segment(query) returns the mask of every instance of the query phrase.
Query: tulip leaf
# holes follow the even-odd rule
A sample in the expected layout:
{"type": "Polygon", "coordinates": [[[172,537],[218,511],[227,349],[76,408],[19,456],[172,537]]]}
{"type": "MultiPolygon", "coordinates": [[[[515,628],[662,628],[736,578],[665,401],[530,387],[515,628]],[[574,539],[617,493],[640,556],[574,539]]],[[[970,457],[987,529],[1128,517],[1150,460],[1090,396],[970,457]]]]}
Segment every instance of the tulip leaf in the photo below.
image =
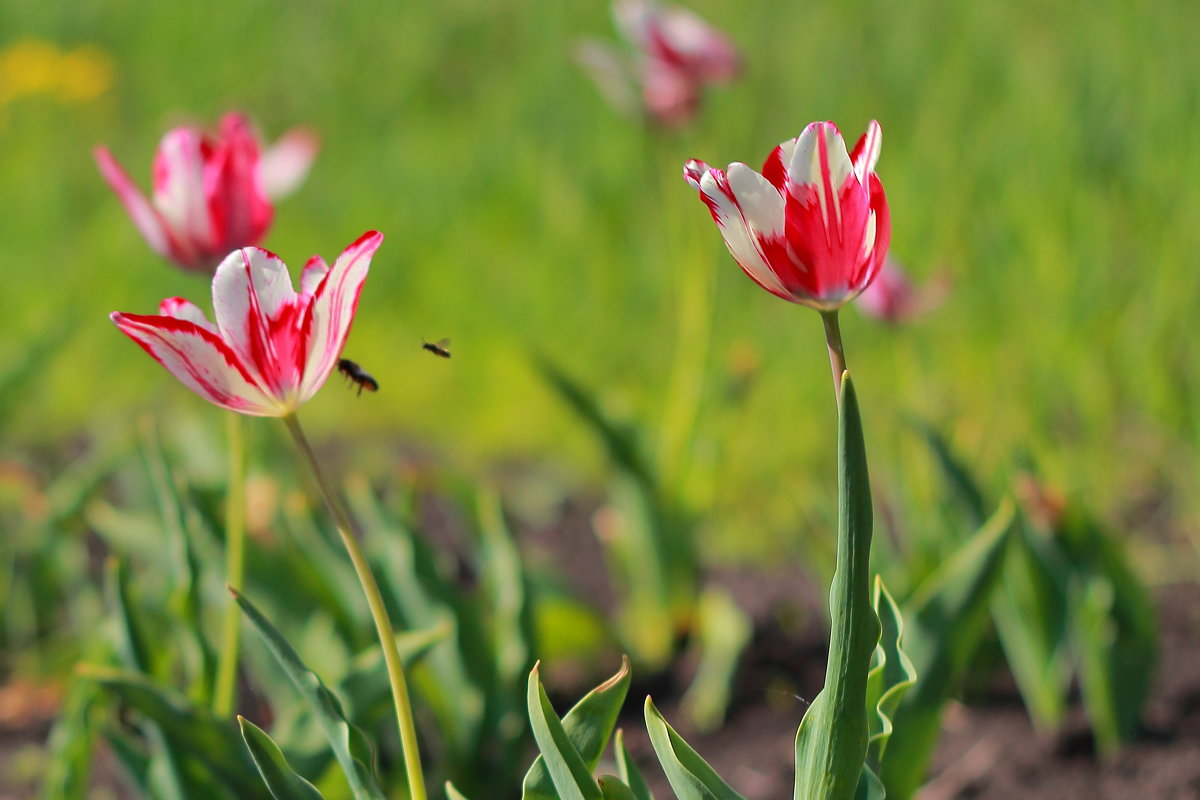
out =
{"type": "Polygon", "coordinates": [[[997,594],[992,603],[992,618],[1009,667],[1035,727],[1045,730],[1057,727],[1065,716],[1070,674],[1069,655],[1066,642],[1069,614],[1068,580],[1070,565],[1064,562],[1062,555],[1036,540],[1037,534],[1022,525],[1006,557],[997,594]]]}
{"type": "Polygon", "coordinates": [[[559,396],[591,429],[603,443],[610,457],[615,464],[645,486],[652,487],[655,483],[652,473],[634,435],[626,428],[609,419],[591,393],[545,356],[535,356],[535,365],[549,384],[559,396]]]}
{"type": "Polygon", "coordinates": [[[654,800],[646,781],[627,750],[624,741],[623,731],[618,729],[615,736],[615,756],[620,778],[631,790],[637,800],[654,800]]]}
{"type": "Polygon", "coordinates": [[[446,781],[444,788],[446,793],[447,800],[468,800],[468,798],[459,791],[450,781],[446,781]]]}
{"type": "MultiPolygon", "coordinates": [[[[917,674],[910,659],[902,648],[904,625],[899,608],[888,592],[880,576],[875,576],[873,604],[880,622],[881,633],[874,657],[875,663],[868,675],[867,694],[868,727],[869,735],[866,763],[871,776],[875,777],[893,731],[893,718],[902,699],[917,680],[917,674]]],[[[864,784],[860,778],[860,789],[864,784]]]]}
{"type": "Polygon", "coordinates": [[[742,796],[726,784],[704,759],[668,724],[654,705],[651,698],[647,697],[644,710],[648,734],[660,763],[678,800],[745,800],[742,796]]]}
{"type": "MultiPolygon", "coordinates": [[[[204,774],[213,775],[224,783],[233,794],[243,800],[267,797],[249,756],[230,736],[229,727],[216,720],[207,709],[193,705],[182,695],[139,673],[88,664],[76,668],[81,677],[94,681],[114,694],[153,723],[150,738],[157,752],[152,753],[149,771],[166,770],[168,774],[159,773],[159,779],[175,780],[183,774],[188,784],[205,780],[204,774]],[[203,771],[188,768],[193,761],[205,766],[203,771]],[[161,756],[169,760],[157,765],[154,760],[161,756]]],[[[200,796],[189,790],[184,797],[200,796]]]]}
{"type": "Polygon", "coordinates": [[[871,602],[869,563],[872,523],[870,488],[859,408],[848,372],[843,379],[839,408],[838,465],[839,504],[836,565],[829,596],[831,625],[830,644],[825,684],[805,714],[797,734],[795,800],[842,800],[852,797],[860,779],[868,747],[867,685],[872,656],[880,639],[880,624],[871,602]]]}
{"type": "Polygon", "coordinates": [[[491,641],[498,683],[502,686],[512,685],[528,670],[532,661],[533,639],[532,605],[529,598],[529,588],[518,548],[506,523],[498,494],[494,490],[479,491],[477,500],[480,540],[481,583],[487,596],[487,607],[490,612],[491,641]]]}
{"type": "Polygon", "coordinates": [[[1150,598],[1129,566],[1128,559],[1117,541],[1103,532],[1095,522],[1081,514],[1069,514],[1059,527],[1059,534],[1075,572],[1070,582],[1071,638],[1077,655],[1081,694],[1101,755],[1110,755],[1137,733],[1142,705],[1150,688],[1157,655],[1157,626],[1150,598]]]}
{"type": "MultiPolygon", "coordinates": [[[[592,690],[577,702],[562,719],[561,724],[574,751],[580,758],[589,774],[594,770],[604,752],[627,694],[631,679],[629,659],[624,657],[620,669],[610,678],[592,690]]],[[[544,758],[539,756],[528,771],[523,782],[522,800],[553,800],[557,795],[544,758]]]]}
{"type": "Polygon", "coordinates": [[[293,648],[257,608],[243,595],[235,591],[234,594],[247,619],[254,627],[317,718],[350,785],[351,790],[356,800],[384,800],[384,795],[377,784],[373,771],[374,756],[369,743],[362,731],[350,723],[345,716],[340,701],[323,683],[317,675],[307,668],[293,648]]]}
{"type": "Polygon", "coordinates": [[[97,731],[93,719],[93,709],[97,703],[99,687],[89,681],[75,680],[70,685],[46,743],[47,759],[42,779],[41,797],[47,800],[84,800],[89,792],[89,779],[97,731]]]}
{"type": "Polygon", "coordinates": [[[952,498],[966,511],[973,526],[983,525],[987,518],[987,504],[984,498],[984,493],[975,477],[954,451],[947,440],[930,424],[915,421],[914,425],[925,440],[939,466],[952,498]]]}
{"type": "Polygon", "coordinates": [[[554,794],[559,800],[602,800],[602,793],[583,758],[575,747],[550,703],[539,677],[536,664],[529,676],[527,700],[531,726],[535,740],[541,753],[541,758],[553,786],[554,794]]]}
{"type": "Polygon", "coordinates": [[[709,587],[701,595],[697,608],[696,645],[699,655],[695,676],[683,699],[683,705],[693,724],[699,731],[711,731],[719,725],[728,706],[731,687],[741,654],[751,638],[752,622],[726,591],[709,587]]]}
{"type": "Polygon", "coordinates": [[[631,788],[618,778],[613,776],[606,776],[599,777],[598,782],[604,800],[638,800],[631,788]]]}
{"type": "Polygon", "coordinates": [[[269,735],[253,723],[239,715],[237,718],[244,742],[264,782],[275,800],[323,800],[321,794],[314,785],[293,771],[287,762],[282,752],[269,735]]]}
{"type": "Polygon", "coordinates": [[[918,587],[904,608],[906,651],[920,680],[904,698],[892,719],[901,733],[873,763],[891,798],[909,798],[921,785],[939,733],[943,706],[961,684],[986,626],[989,611],[1014,528],[1015,509],[1011,501],[1005,500],[989,520],[918,587]]]}

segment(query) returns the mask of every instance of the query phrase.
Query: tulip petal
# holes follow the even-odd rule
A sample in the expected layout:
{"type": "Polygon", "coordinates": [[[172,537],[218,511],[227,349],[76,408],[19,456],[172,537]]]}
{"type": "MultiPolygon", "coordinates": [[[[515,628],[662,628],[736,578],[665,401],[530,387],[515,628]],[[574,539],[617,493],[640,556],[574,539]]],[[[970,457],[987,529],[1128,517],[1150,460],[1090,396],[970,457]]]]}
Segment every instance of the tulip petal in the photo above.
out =
{"type": "Polygon", "coordinates": [[[320,142],[315,133],[306,129],[297,128],[286,133],[274,144],[262,152],[258,166],[260,183],[267,196],[275,201],[294,192],[307,175],[319,149],[320,142]]]}
{"type": "Polygon", "coordinates": [[[704,175],[712,169],[706,162],[695,159],[690,159],[685,164],[683,170],[683,176],[685,181],[696,190],[700,190],[700,182],[704,175]]]}
{"type": "Polygon", "coordinates": [[[762,177],[757,176],[767,188],[755,192],[754,179],[741,173],[757,174],[743,163],[730,164],[728,175],[720,170],[711,169],[703,175],[700,181],[700,194],[718,225],[727,247],[735,260],[748,276],[765,289],[785,299],[791,299],[790,294],[772,270],[760,246],[755,230],[774,236],[775,232],[771,226],[776,218],[781,229],[783,220],[783,202],[778,193],[762,177]],[[751,227],[748,216],[739,205],[739,197],[731,186],[735,172],[739,174],[738,183],[741,191],[763,219],[755,228],[751,227]],[[778,199],[778,212],[771,208],[768,191],[778,199]]]}
{"type": "Polygon", "coordinates": [[[230,254],[218,267],[213,280],[213,304],[216,323],[222,338],[228,343],[260,385],[275,397],[286,402],[292,399],[298,386],[303,359],[299,321],[302,312],[285,264],[275,255],[259,248],[247,247],[230,254]]]}
{"type": "Polygon", "coordinates": [[[207,213],[211,226],[211,247],[221,253],[257,243],[269,228],[273,214],[273,208],[260,183],[258,143],[248,120],[240,114],[230,113],[221,119],[218,141],[204,164],[204,193],[207,200],[207,213]]]}
{"type": "Polygon", "coordinates": [[[796,146],[798,139],[794,138],[779,144],[772,152],[764,163],[762,174],[781,194],[785,191],[788,179],[788,171],[796,146]]]}
{"type": "Polygon", "coordinates": [[[173,257],[182,263],[192,265],[202,258],[201,252],[213,236],[204,189],[204,141],[197,131],[187,128],[178,128],[167,133],[161,141],[154,160],[154,190],[153,201],[163,220],[165,230],[170,237],[173,257]]]}
{"type": "Polygon", "coordinates": [[[206,314],[199,307],[183,298],[177,297],[164,299],[160,304],[159,311],[160,315],[189,321],[219,336],[216,326],[208,319],[206,314]]]}
{"type": "Polygon", "coordinates": [[[95,160],[102,176],[108,183],[124,206],[135,226],[151,248],[157,253],[165,257],[169,256],[168,238],[161,217],[145,196],[105,147],[97,147],[94,151],[95,160]]]}
{"type": "Polygon", "coordinates": [[[882,136],[881,127],[877,121],[873,120],[869,123],[867,130],[856,144],[850,156],[854,171],[858,178],[859,182],[865,186],[867,174],[873,172],[881,152],[882,136]]]}
{"type": "Polygon", "coordinates": [[[212,403],[231,410],[254,416],[277,416],[281,414],[280,406],[260,390],[232,350],[214,333],[188,320],[169,316],[139,315],[114,312],[109,316],[117,326],[187,387],[212,403]]]}
{"type": "Polygon", "coordinates": [[[303,270],[301,282],[301,294],[307,297],[312,297],[330,269],[326,261],[320,255],[314,255],[307,262],[303,270]]]}
{"type": "Polygon", "coordinates": [[[302,322],[302,337],[306,345],[304,374],[300,385],[299,402],[307,400],[320,388],[336,364],[349,333],[362,287],[366,279],[372,257],[383,241],[382,233],[368,231],[346,249],[337,259],[314,293],[302,322]]]}

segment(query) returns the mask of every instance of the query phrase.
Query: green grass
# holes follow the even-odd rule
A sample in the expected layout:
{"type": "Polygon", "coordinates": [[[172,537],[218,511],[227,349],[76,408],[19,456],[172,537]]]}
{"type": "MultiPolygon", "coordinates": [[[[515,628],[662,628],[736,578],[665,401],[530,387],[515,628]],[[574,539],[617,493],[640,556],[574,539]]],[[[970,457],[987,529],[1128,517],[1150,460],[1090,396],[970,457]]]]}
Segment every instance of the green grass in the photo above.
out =
{"type": "Polygon", "coordinates": [[[692,134],[648,144],[639,126],[614,114],[571,62],[572,46],[582,36],[612,36],[606,5],[598,2],[245,2],[217,10],[193,2],[16,2],[0,8],[0,47],[31,36],[69,47],[91,42],[114,58],[116,82],[101,99],[71,106],[37,95],[0,107],[0,237],[7,307],[0,328],[0,363],[10,363],[53,327],[70,326],[74,333],[5,423],[6,448],[29,449],[120,424],[142,409],[203,409],[106,321],[109,310],[150,311],[168,294],[207,302],[205,281],[167,267],[146,249],[91,163],[91,147],[105,142],[144,186],[154,146],[165,128],[185,120],[213,121],[231,106],[251,113],[269,139],[296,123],[316,127],[325,144],[308,182],[281,205],[266,244],[297,269],[312,252],[332,256],[368,227],[387,234],[368,282],[347,352],[380,380],[381,394],[359,399],[332,382],[304,412],[312,432],[432,443],[463,471],[530,455],[594,474],[599,459],[588,437],[535,378],[526,353],[540,347],[629,413],[656,423],[675,348],[675,305],[681,279],[717,272],[709,398],[719,396],[733,346],[749,346],[762,355],[761,375],[747,406],[732,417],[707,400],[700,422],[724,437],[715,501],[738,525],[735,538],[753,551],[796,541],[831,512],[834,417],[818,317],[768,296],[739,274],[702,205],[676,175],[685,157],[759,164],[773,146],[813,119],[834,119],[850,139],[875,117],[886,131],[880,169],[894,213],[893,252],[921,277],[949,269],[956,285],[945,308],[895,333],[848,312],[843,327],[882,491],[918,496],[932,492],[921,446],[899,426],[908,413],[934,420],[987,473],[1001,475],[1017,451],[1031,452],[1047,474],[1112,519],[1150,536],[1193,518],[1200,358],[1195,332],[1200,234],[1200,57],[1194,43],[1200,12],[1185,0],[994,4],[810,0],[693,6],[744,48],[748,71],[738,84],[715,92],[692,134]],[[419,350],[420,340],[452,336],[454,359],[444,363],[419,350]],[[1159,495],[1174,503],[1165,519],[1137,510],[1159,495]]]}

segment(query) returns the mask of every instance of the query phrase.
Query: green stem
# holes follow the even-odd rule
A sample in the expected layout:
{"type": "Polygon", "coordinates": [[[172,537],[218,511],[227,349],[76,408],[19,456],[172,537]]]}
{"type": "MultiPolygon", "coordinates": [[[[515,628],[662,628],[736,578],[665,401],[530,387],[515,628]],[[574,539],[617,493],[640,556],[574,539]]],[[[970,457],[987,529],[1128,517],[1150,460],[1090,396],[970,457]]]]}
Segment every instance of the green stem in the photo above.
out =
{"type": "Polygon", "coordinates": [[[306,460],[319,487],[363,588],[384,654],[396,711],[411,800],[426,800],[426,792],[415,727],[403,666],[396,643],[396,637],[377,583],[366,558],[359,545],[347,512],[311,447],[295,414],[282,418],[302,454],[306,460]]]}
{"type": "Polygon", "coordinates": [[[847,369],[845,355],[837,313],[839,312],[835,309],[831,311],[821,311],[820,313],[824,326],[834,383],[835,397],[840,405],[843,375],[847,369]]]}
{"type": "MultiPolygon", "coordinates": [[[[225,515],[226,529],[226,583],[239,591],[243,588],[246,498],[245,491],[245,455],[243,421],[240,414],[230,411],[226,416],[229,468],[225,515]]],[[[232,713],[236,695],[239,650],[240,606],[231,600],[226,607],[221,651],[217,671],[213,703],[214,714],[219,718],[226,718],[232,713]]]]}

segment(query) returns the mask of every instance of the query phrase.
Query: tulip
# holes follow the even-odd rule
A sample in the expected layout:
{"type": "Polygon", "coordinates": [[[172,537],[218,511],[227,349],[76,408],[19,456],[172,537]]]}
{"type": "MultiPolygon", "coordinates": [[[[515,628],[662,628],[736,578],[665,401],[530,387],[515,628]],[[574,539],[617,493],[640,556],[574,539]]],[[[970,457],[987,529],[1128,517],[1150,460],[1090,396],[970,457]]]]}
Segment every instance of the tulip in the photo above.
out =
{"type": "Polygon", "coordinates": [[[813,122],[796,138],[778,145],[765,162],[762,175],[739,161],[722,170],[693,159],[684,166],[684,176],[710,210],[735,261],[754,282],[778,297],[822,311],[834,311],[863,291],[879,273],[890,242],[890,217],[884,190],[874,168],[880,152],[881,128],[874,120],[849,155],[837,127],[832,122],[813,122]]]}
{"type": "Polygon", "coordinates": [[[300,293],[294,291],[287,267],[275,254],[250,246],[233,252],[217,267],[212,286],[215,325],[197,306],[181,298],[168,298],[161,303],[158,316],[113,312],[110,317],[118,327],[190,389],[216,405],[251,416],[288,417],[320,388],[336,365],[346,340],[372,257],[384,238],[373,230],[364,234],[338,257],[331,268],[319,255],[310,259],[303,270],[300,293]]]}
{"type": "Polygon", "coordinates": [[[943,302],[950,288],[949,278],[943,275],[920,287],[914,285],[902,266],[889,254],[885,259],[877,277],[858,297],[857,306],[865,314],[892,325],[898,325],[933,310],[943,302]]]}
{"type": "Polygon", "coordinates": [[[307,172],[318,146],[313,134],[297,129],[284,136],[276,145],[260,153],[260,146],[246,118],[233,112],[222,117],[216,137],[189,126],[168,131],[159,145],[153,167],[153,194],[148,200],[104,146],[96,148],[94,155],[101,173],[123,204],[136,227],[154,251],[185,269],[210,272],[220,259],[236,248],[257,245],[265,236],[273,217],[272,198],[279,198],[295,188],[307,172]]]}
{"type": "Polygon", "coordinates": [[[614,3],[613,14],[617,28],[636,52],[632,58],[604,43],[588,42],[579,49],[578,59],[611,102],[625,111],[636,105],[633,97],[636,89],[641,92],[641,106],[650,118],[664,126],[676,127],[692,120],[699,107],[702,90],[706,85],[726,83],[734,79],[740,71],[740,58],[736,49],[725,35],[688,10],[675,6],[665,6],[646,0],[624,0],[614,3]]]}

